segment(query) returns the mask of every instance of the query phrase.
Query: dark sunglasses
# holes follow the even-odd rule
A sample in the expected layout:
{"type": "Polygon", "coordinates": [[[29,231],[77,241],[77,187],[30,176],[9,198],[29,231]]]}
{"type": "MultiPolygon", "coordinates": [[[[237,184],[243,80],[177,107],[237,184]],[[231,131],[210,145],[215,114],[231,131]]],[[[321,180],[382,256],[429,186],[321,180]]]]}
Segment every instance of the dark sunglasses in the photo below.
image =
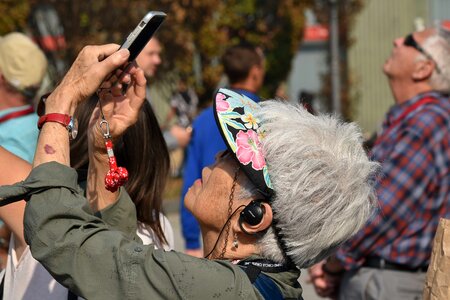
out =
{"type": "Polygon", "coordinates": [[[412,47],[424,55],[430,60],[434,62],[436,68],[436,72],[441,73],[440,69],[437,63],[428,52],[425,51],[422,46],[419,45],[416,41],[413,36],[413,34],[408,34],[404,39],[404,40],[403,44],[406,46],[412,47]]]}

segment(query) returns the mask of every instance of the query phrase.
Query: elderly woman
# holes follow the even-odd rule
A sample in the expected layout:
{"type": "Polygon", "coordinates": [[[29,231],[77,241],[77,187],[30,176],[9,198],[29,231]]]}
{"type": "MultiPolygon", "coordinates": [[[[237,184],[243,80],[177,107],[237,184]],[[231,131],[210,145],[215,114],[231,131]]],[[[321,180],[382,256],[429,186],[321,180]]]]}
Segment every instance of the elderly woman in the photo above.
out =
{"type": "MultiPolygon", "coordinates": [[[[34,257],[42,263],[57,280],[77,294],[88,299],[301,299],[301,288],[298,282],[299,270],[320,261],[361,228],[371,213],[374,203],[371,179],[377,165],[368,160],[361,145],[361,135],[355,125],[341,123],[331,117],[314,117],[301,108],[269,100],[260,106],[232,91],[220,89],[215,96],[215,118],[229,150],[219,154],[214,165],[203,170],[202,179],[195,182],[186,195],[185,204],[198,220],[202,231],[206,259],[195,258],[173,251],[167,252],[143,245],[135,234],[136,218],[133,204],[123,187],[115,192],[107,191],[101,181],[96,180],[99,198],[110,206],[94,214],[77,186],[76,172],[70,167],[67,128],[54,122],[45,122],[41,130],[33,170],[26,180],[13,186],[0,187],[0,197],[5,201],[24,198],[28,200],[25,217],[25,235],[34,257]]],[[[126,49],[116,52],[117,44],[84,48],[62,82],[46,101],[46,113],[72,114],[77,105],[101,86],[104,112],[113,138],[121,135],[135,120],[145,95],[145,79],[141,69],[134,67],[115,85],[116,75],[101,85],[108,75],[125,63],[129,54],[126,49]],[[122,82],[129,84],[126,93],[121,95],[122,82]]],[[[101,134],[94,134],[89,148],[96,153],[92,162],[97,173],[88,175],[102,178],[108,169],[108,159],[101,134]]]]}

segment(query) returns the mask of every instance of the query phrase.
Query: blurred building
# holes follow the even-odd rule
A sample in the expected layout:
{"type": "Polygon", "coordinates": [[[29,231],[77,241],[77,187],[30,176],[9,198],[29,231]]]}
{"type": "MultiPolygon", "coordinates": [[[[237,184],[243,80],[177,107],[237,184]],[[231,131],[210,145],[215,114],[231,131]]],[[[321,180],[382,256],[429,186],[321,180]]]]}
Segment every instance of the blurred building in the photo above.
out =
{"type": "Polygon", "coordinates": [[[292,60],[291,72],[288,78],[288,93],[290,101],[297,103],[302,95],[306,94],[311,95],[314,108],[318,110],[325,105],[325,100],[319,97],[322,87],[322,75],[328,72],[328,68],[327,57],[329,49],[328,42],[329,36],[329,32],[328,28],[318,23],[313,13],[308,9],[305,14],[306,20],[306,26],[303,39],[298,51],[292,60]]]}

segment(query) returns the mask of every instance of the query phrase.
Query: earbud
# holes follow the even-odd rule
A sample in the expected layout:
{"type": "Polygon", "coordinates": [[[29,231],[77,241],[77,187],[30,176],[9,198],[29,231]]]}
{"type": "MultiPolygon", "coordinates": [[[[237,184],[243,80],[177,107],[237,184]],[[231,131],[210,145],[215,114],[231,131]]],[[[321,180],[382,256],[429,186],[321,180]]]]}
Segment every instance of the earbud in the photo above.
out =
{"type": "Polygon", "coordinates": [[[252,226],[258,225],[262,220],[265,212],[265,208],[264,207],[261,203],[260,201],[253,200],[244,208],[240,214],[239,220],[239,224],[241,228],[242,231],[247,234],[252,235],[243,228],[242,223],[246,223],[252,226]]]}

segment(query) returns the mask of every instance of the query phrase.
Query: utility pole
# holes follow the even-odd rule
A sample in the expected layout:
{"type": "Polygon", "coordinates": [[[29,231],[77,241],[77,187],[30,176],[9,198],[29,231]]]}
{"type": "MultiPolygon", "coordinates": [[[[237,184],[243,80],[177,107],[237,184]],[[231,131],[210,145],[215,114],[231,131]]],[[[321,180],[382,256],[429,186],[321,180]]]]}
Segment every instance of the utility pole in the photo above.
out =
{"type": "Polygon", "coordinates": [[[329,0],[330,8],[330,42],[331,64],[331,77],[332,99],[332,109],[334,113],[340,116],[342,114],[341,105],[341,89],[340,66],[339,43],[339,30],[338,7],[337,0],[329,0]]]}

